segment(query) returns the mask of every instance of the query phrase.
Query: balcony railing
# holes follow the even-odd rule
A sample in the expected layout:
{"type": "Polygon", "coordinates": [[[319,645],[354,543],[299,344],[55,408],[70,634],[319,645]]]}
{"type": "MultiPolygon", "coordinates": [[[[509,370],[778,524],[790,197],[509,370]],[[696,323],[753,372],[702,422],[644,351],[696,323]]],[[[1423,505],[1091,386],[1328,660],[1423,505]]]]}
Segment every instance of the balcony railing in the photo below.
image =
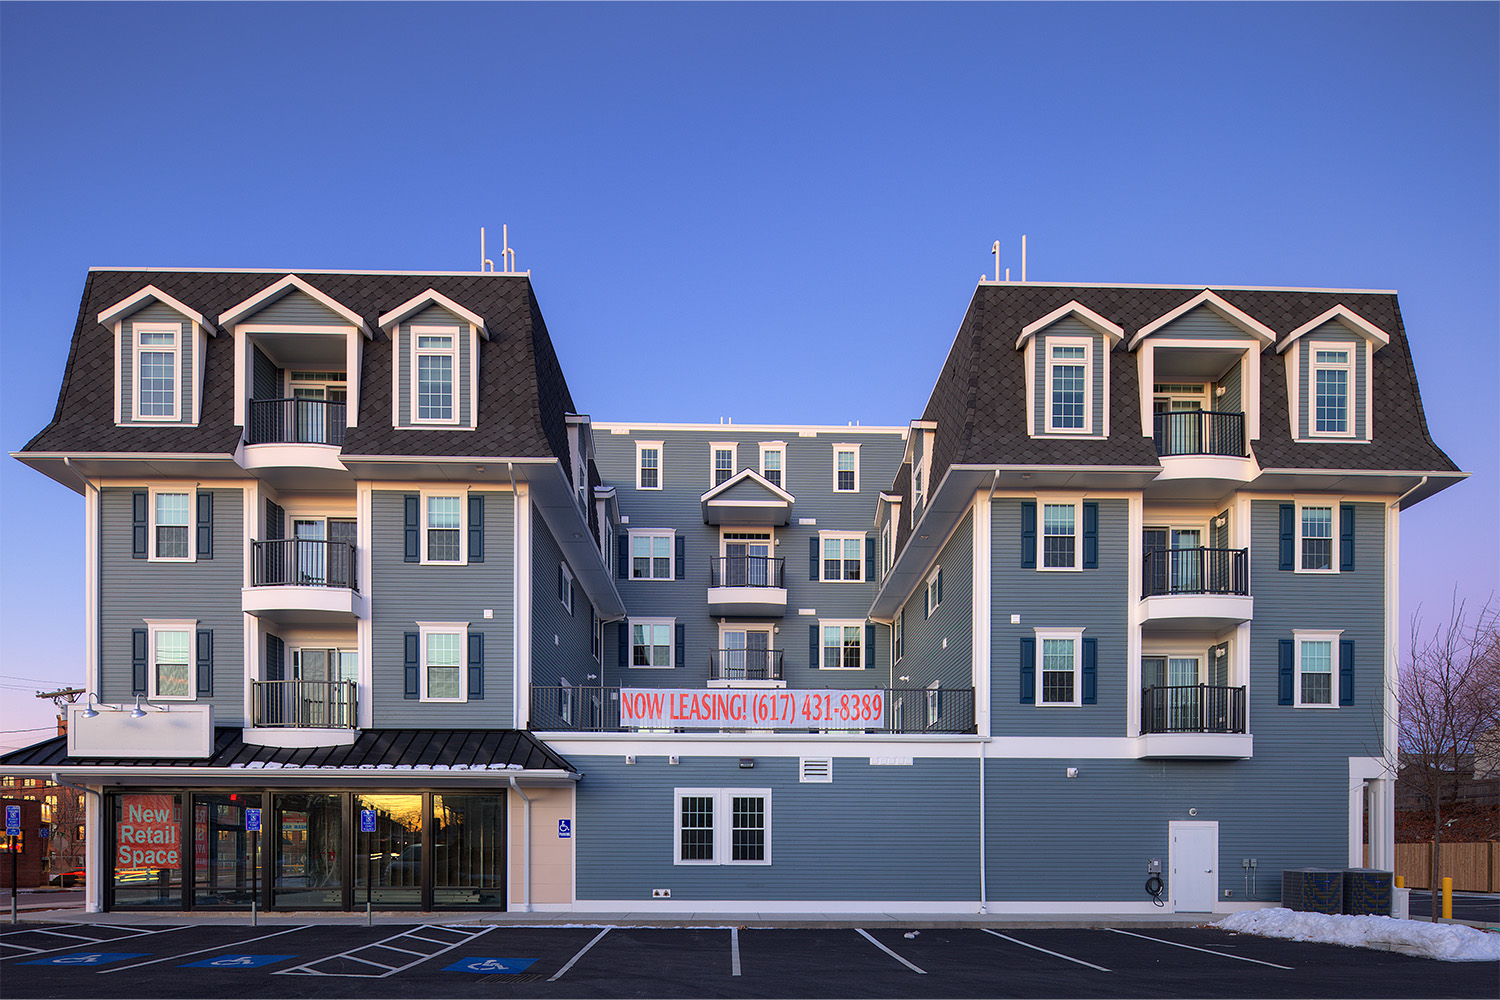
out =
{"type": "Polygon", "coordinates": [[[253,720],[256,727],[277,728],[326,728],[349,729],[357,728],[357,681],[278,680],[274,681],[252,681],[253,720]]]}
{"type": "Polygon", "coordinates": [[[252,586],[299,586],[345,588],[358,592],[356,546],[350,542],[308,539],[282,539],[252,542],[252,586]]]}
{"type": "Polygon", "coordinates": [[[715,680],[754,680],[759,681],[783,679],[784,651],[761,649],[721,649],[714,652],[711,658],[711,678],[715,680]]]}
{"type": "MultiPolygon", "coordinates": [[[[887,689],[885,722],[883,726],[851,730],[828,727],[757,729],[753,732],[813,733],[820,732],[843,736],[852,732],[871,735],[892,734],[967,734],[975,732],[975,692],[973,688],[938,689],[887,689]]],[[[536,731],[609,732],[634,732],[620,724],[619,687],[590,686],[532,686],[530,729],[536,731]]]]}
{"type": "Polygon", "coordinates": [[[1142,597],[1185,594],[1248,595],[1248,549],[1243,549],[1198,548],[1158,549],[1144,553],[1142,597]]]}
{"type": "Polygon", "coordinates": [[[710,587],[751,587],[784,588],[784,558],[761,556],[729,556],[710,559],[710,587]]]}
{"type": "Polygon", "coordinates": [[[1211,455],[1218,456],[1245,457],[1244,413],[1234,412],[1195,411],[1172,411],[1154,413],[1154,441],[1158,456],[1211,455]]]}
{"type": "Polygon", "coordinates": [[[1194,685],[1151,686],[1142,691],[1141,730],[1143,734],[1168,733],[1245,733],[1245,687],[1194,685]]]}
{"type": "Polygon", "coordinates": [[[247,444],[282,443],[301,443],[342,445],[347,427],[347,403],[311,399],[290,398],[249,401],[247,444]]]}

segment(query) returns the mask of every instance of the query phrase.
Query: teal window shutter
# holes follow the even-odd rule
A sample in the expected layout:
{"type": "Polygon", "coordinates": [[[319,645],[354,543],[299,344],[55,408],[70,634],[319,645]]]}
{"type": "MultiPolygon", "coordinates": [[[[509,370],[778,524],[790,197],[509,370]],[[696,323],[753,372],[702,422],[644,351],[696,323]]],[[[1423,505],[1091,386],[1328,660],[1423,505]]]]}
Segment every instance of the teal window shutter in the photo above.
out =
{"type": "Polygon", "coordinates": [[[1284,639],[1279,641],[1278,688],[1278,705],[1294,705],[1294,655],[1293,640],[1284,639]]]}
{"type": "Polygon", "coordinates": [[[483,685],[483,666],[484,656],[483,652],[484,636],[482,632],[469,632],[468,637],[468,663],[467,696],[469,700],[482,700],[484,696],[483,685]]]}
{"type": "Polygon", "coordinates": [[[1037,504],[1033,501],[1026,501],[1021,504],[1021,568],[1035,568],[1036,564],[1037,532],[1037,504]]]}
{"type": "Polygon", "coordinates": [[[405,495],[403,499],[404,515],[404,562],[420,562],[420,495],[405,495]]]}
{"type": "Polygon", "coordinates": [[[210,491],[199,491],[196,496],[196,560],[211,560],[213,556],[213,510],[214,494],[210,491]]]}
{"type": "Polygon", "coordinates": [[[132,558],[143,559],[148,558],[148,509],[149,497],[147,491],[141,490],[132,492],[132,558]]]}
{"type": "Polygon", "coordinates": [[[618,653],[617,662],[619,667],[629,667],[631,662],[631,644],[630,626],[628,620],[622,620],[618,627],[618,653]]]}
{"type": "Polygon", "coordinates": [[[1339,705],[1344,706],[1354,705],[1354,640],[1339,640],[1339,705]]]}
{"type": "Polygon", "coordinates": [[[468,499],[468,563],[484,563],[484,528],[485,500],[482,495],[470,495],[468,499]]]}
{"type": "Polygon", "coordinates": [[[132,629],[132,643],[131,659],[132,667],[132,695],[143,695],[147,693],[148,636],[146,629],[132,629]]]}
{"type": "Polygon", "coordinates": [[[404,637],[404,699],[415,700],[420,698],[420,661],[419,657],[420,633],[416,632],[405,632],[404,637]]]}
{"type": "Polygon", "coordinates": [[[820,579],[820,541],[818,536],[814,535],[809,540],[809,580],[815,582],[820,579]]]}
{"type": "Polygon", "coordinates": [[[213,631],[204,629],[196,632],[196,694],[201,697],[212,696],[213,631]]]}
{"type": "Polygon", "coordinates": [[[1344,572],[1354,571],[1355,567],[1355,507],[1351,504],[1342,504],[1340,508],[1340,570],[1344,572]]]}
{"type": "Polygon", "coordinates": [[[1295,546],[1295,507],[1291,504],[1281,504],[1279,510],[1279,571],[1290,571],[1294,569],[1295,546]]]}
{"type": "Polygon", "coordinates": [[[1082,567],[1086,569],[1098,568],[1098,502],[1085,502],[1082,506],[1082,567]]]}
{"type": "Polygon", "coordinates": [[[819,669],[821,665],[820,658],[819,626],[815,623],[809,624],[809,651],[810,657],[809,664],[811,669],[819,669]]]}
{"type": "Polygon", "coordinates": [[[1036,642],[1035,637],[1020,638],[1019,647],[1019,679],[1020,683],[1019,700],[1021,704],[1035,704],[1036,642]]]}
{"type": "Polygon", "coordinates": [[[679,534],[675,536],[675,579],[680,580],[685,579],[685,565],[686,561],[685,552],[685,536],[679,534]]]}
{"type": "Polygon", "coordinates": [[[1097,639],[1087,637],[1082,639],[1082,704],[1092,705],[1097,703],[1097,656],[1096,651],[1097,639]]]}

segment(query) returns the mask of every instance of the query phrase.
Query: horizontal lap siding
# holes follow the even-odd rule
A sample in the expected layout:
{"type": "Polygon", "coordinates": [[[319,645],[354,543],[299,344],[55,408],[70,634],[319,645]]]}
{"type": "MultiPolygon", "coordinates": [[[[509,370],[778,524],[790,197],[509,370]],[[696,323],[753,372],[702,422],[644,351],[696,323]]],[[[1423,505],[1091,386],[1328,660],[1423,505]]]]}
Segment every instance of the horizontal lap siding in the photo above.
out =
{"type": "MultiPolygon", "coordinates": [[[[242,588],[243,572],[243,499],[241,490],[215,489],[213,493],[213,558],[190,563],[149,561],[132,556],[132,488],[104,488],[100,492],[99,574],[100,578],[99,663],[101,700],[109,704],[133,701],[131,667],[131,630],[146,628],[145,619],[197,619],[197,629],[213,629],[213,695],[196,703],[211,702],[216,725],[237,725],[243,722],[244,693],[242,588]]],[[[182,484],[182,489],[191,490],[193,484],[182,484]]]]}
{"type": "Polygon", "coordinates": [[[924,688],[936,680],[945,688],[973,688],[973,511],[966,515],[940,554],[937,565],[942,568],[942,603],[928,616],[924,617],[926,577],[904,608],[903,656],[897,665],[897,673],[910,677],[908,681],[897,680],[893,686],[900,688],[924,688]]]}
{"type": "Polygon", "coordinates": [[[1239,341],[1249,343],[1253,342],[1251,335],[1215,312],[1207,306],[1200,305],[1157,331],[1155,336],[1213,340],[1239,341]]]}
{"type": "Polygon", "coordinates": [[[255,325],[304,326],[348,326],[348,321],[299,289],[293,289],[274,302],[245,318],[244,322],[255,325]]]}
{"type": "Polygon", "coordinates": [[[866,758],[836,758],[832,784],[798,783],[798,758],[756,756],[754,770],[741,769],[738,758],[682,756],[680,765],[669,765],[665,756],[640,755],[635,765],[625,765],[620,756],[570,758],[585,775],[577,789],[577,899],[650,899],[652,888],[671,888],[673,900],[955,900],[975,898],[978,888],[977,761],[919,759],[911,766],[870,766],[866,758]],[[674,788],[771,788],[771,866],[673,864],[674,788]]]}
{"type": "Polygon", "coordinates": [[[1089,374],[1092,422],[1089,433],[1099,435],[1104,433],[1105,408],[1104,403],[1104,380],[1109,361],[1109,345],[1105,338],[1076,318],[1068,317],[1053,324],[1037,337],[1035,360],[1035,427],[1038,434],[1047,434],[1047,419],[1050,403],[1047,378],[1047,368],[1049,357],[1048,343],[1050,338],[1073,337],[1087,337],[1091,344],[1091,369],[1089,374]]]}
{"type": "Polygon", "coordinates": [[[1221,412],[1239,413],[1243,411],[1241,366],[1237,362],[1225,375],[1218,386],[1226,390],[1222,396],[1210,401],[1208,405],[1209,409],[1221,412]]]}
{"type": "Polygon", "coordinates": [[[510,492],[469,493],[485,497],[485,562],[463,566],[429,566],[404,562],[404,491],[375,491],[372,500],[372,563],[371,600],[374,688],[372,696],[375,728],[508,728],[513,726],[514,654],[514,501],[510,492]],[[404,633],[418,631],[417,621],[468,621],[470,631],[484,634],[484,699],[463,704],[430,703],[404,699],[404,633]],[[484,619],[483,610],[492,609],[494,618],[484,619]]]}
{"type": "Polygon", "coordinates": [[[557,686],[561,678],[573,685],[597,685],[599,680],[589,681],[588,674],[600,674],[600,663],[593,658],[590,631],[590,603],[576,577],[574,583],[574,610],[571,616],[561,602],[558,572],[563,554],[539,513],[531,507],[532,538],[532,684],[539,686],[557,686]]]}

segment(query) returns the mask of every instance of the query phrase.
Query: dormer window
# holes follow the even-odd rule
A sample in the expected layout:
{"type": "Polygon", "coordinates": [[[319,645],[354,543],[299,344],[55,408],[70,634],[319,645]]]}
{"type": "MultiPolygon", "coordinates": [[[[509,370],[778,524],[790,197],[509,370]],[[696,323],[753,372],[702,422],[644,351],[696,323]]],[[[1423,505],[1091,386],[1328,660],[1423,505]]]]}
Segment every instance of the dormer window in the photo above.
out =
{"type": "Polygon", "coordinates": [[[1372,372],[1375,354],[1389,343],[1389,334],[1339,304],[1287,334],[1276,348],[1286,359],[1289,418],[1296,440],[1307,441],[1364,443],[1371,440],[1372,372]]]}
{"type": "Polygon", "coordinates": [[[1325,345],[1314,342],[1310,346],[1312,353],[1312,384],[1315,406],[1313,433],[1319,435],[1347,435],[1353,432],[1350,416],[1350,391],[1353,381],[1352,348],[1348,345],[1325,345]]]}
{"type": "Polygon", "coordinates": [[[180,324],[136,323],[135,327],[136,417],[143,420],[176,420],[178,413],[178,390],[180,324]]]}
{"type": "Polygon", "coordinates": [[[1023,351],[1027,398],[1027,431],[1034,437],[1074,437],[1103,438],[1109,436],[1110,382],[1108,370],[1110,351],[1123,338],[1123,329],[1075,300],[1024,326],[1015,346],[1023,351]]]}
{"type": "Polygon", "coordinates": [[[379,317],[379,327],[391,339],[394,360],[392,418],[394,428],[445,428],[472,430],[477,427],[478,400],[479,340],[490,338],[483,318],[436,290],[430,288],[379,317]]]}
{"type": "Polygon", "coordinates": [[[148,286],[98,314],[98,323],[113,330],[115,339],[115,422],[120,425],[139,423],[195,425],[201,414],[207,338],[215,333],[205,317],[154,286],[148,286]]]}
{"type": "Polygon", "coordinates": [[[1092,340],[1083,338],[1049,338],[1047,344],[1048,357],[1047,372],[1047,402],[1048,410],[1047,429],[1049,433],[1086,433],[1092,428],[1090,398],[1088,384],[1091,367],[1092,340]]]}
{"type": "Polygon", "coordinates": [[[460,335],[456,327],[440,327],[412,326],[414,361],[412,366],[413,396],[416,402],[415,422],[434,423],[456,423],[455,388],[455,375],[457,368],[457,344],[460,335]]]}

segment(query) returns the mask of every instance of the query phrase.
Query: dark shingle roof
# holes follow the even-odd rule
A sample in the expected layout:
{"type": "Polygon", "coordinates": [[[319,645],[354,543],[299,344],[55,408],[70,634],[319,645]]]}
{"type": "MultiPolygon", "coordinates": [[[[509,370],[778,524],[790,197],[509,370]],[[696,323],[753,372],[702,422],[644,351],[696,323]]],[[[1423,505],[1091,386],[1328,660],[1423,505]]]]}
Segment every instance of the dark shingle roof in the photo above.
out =
{"type": "Polygon", "coordinates": [[[233,418],[234,352],[228,330],[208,340],[202,417],[197,428],[114,425],[114,347],[112,331],[96,322],[99,313],[150,284],[155,286],[211,320],[292,273],[361,316],[376,336],[365,348],[361,376],[359,426],[348,431],[343,452],[354,455],[567,457],[564,415],[574,407],[527,277],[492,274],[412,274],[95,270],[87,280],[54,419],[22,450],[57,452],[159,452],[229,454],[240,437],[233,418]],[[480,343],[478,431],[393,430],[392,423],[390,342],[377,326],[379,316],[431,287],[484,318],[491,339],[480,343]]]}

